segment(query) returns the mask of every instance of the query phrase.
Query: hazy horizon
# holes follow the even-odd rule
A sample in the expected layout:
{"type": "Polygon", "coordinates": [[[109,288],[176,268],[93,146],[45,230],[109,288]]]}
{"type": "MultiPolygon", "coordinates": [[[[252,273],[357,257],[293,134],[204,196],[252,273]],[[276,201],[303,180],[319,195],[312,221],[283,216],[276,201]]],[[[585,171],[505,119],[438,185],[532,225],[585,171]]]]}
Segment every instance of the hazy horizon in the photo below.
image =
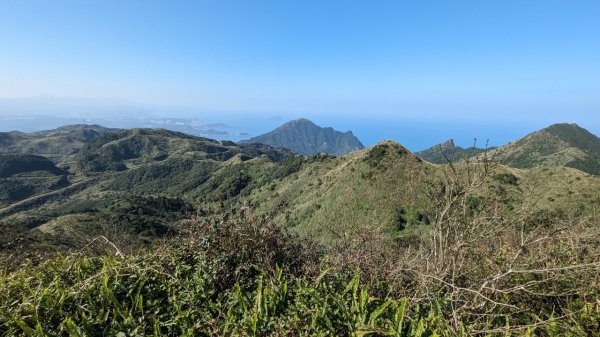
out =
{"type": "Polygon", "coordinates": [[[371,146],[383,140],[390,139],[402,144],[412,151],[419,151],[453,138],[458,146],[471,147],[476,137],[478,147],[484,147],[489,139],[489,146],[500,146],[555,123],[576,123],[598,136],[600,129],[594,118],[586,119],[582,116],[574,116],[570,119],[539,118],[534,121],[522,121],[516,125],[511,121],[453,120],[446,118],[437,119],[427,116],[423,118],[413,118],[381,116],[346,116],[342,118],[334,115],[320,114],[271,114],[263,112],[240,112],[228,111],[214,112],[188,107],[157,106],[145,105],[121,99],[103,99],[48,97],[0,99],[0,131],[19,131],[30,132],[50,129],[69,124],[98,124],[109,127],[121,128],[142,127],[170,127],[166,125],[156,124],[168,119],[174,120],[182,119],[196,123],[199,128],[208,132],[200,135],[205,137],[238,141],[270,131],[288,121],[299,118],[308,118],[320,126],[333,128],[343,132],[350,130],[367,146],[371,146]]]}

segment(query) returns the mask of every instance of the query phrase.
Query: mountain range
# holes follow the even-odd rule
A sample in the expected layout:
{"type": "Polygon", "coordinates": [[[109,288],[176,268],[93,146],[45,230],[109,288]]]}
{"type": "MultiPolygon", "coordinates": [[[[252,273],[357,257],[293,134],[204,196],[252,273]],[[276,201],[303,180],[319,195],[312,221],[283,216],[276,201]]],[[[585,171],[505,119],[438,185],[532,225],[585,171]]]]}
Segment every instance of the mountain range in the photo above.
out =
{"type": "MultiPolygon", "coordinates": [[[[97,126],[76,125],[34,134],[1,133],[0,155],[0,230],[3,234],[0,249],[21,236],[30,245],[49,247],[75,247],[81,238],[98,234],[110,227],[112,231],[131,233],[139,243],[176,232],[192,214],[217,207],[250,207],[258,215],[268,216],[298,233],[325,242],[335,241],[365,226],[376,226],[392,237],[417,234],[432,220],[428,191],[434,186],[446,167],[427,162],[395,142],[385,141],[366,149],[353,151],[341,157],[322,153],[307,157],[288,149],[256,143],[236,143],[209,139],[161,129],[110,130],[97,126]]],[[[597,177],[586,174],[596,172],[597,138],[578,126],[568,124],[551,126],[514,143],[487,152],[513,167],[501,165],[493,167],[486,189],[508,209],[539,199],[535,207],[568,213],[591,211],[600,183],[597,177]]],[[[310,125],[305,121],[296,121],[285,126],[310,125]]],[[[457,147],[451,142],[446,142],[441,149],[457,147]]],[[[458,160],[457,168],[465,164],[458,160]]]]}

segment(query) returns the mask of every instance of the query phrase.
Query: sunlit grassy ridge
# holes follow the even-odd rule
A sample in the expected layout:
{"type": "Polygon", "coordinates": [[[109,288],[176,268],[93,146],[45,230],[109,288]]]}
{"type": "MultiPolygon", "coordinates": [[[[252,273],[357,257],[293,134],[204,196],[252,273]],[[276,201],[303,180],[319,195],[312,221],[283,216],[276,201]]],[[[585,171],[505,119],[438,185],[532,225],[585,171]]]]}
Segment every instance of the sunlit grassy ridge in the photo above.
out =
{"type": "MultiPolygon", "coordinates": [[[[250,206],[261,214],[268,214],[296,232],[325,242],[351,237],[353,231],[368,228],[381,228],[389,237],[413,235],[426,231],[431,218],[431,197],[427,192],[442,179],[443,166],[426,163],[395,142],[383,142],[373,147],[340,157],[321,155],[306,157],[263,145],[244,145],[207,139],[159,129],[106,130],[95,127],[78,126],[39,135],[12,135],[27,139],[21,144],[15,140],[7,150],[16,151],[32,139],[71,144],[70,153],[62,164],[68,171],[68,175],[48,176],[13,175],[2,182],[7,189],[0,193],[0,203],[8,208],[0,209],[0,226],[11,239],[14,233],[26,237],[34,246],[39,235],[31,233],[38,228],[49,234],[59,232],[62,224],[81,233],[95,233],[107,223],[120,224],[121,230],[134,233],[144,225],[151,228],[172,227],[182,218],[175,215],[178,209],[167,209],[161,214],[149,211],[144,198],[153,197],[176,199],[180,198],[193,207],[205,210],[221,203],[239,206],[250,206]],[[73,226],[73,219],[82,219],[81,225],[73,226]]],[[[595,191],[600,185],[598,178],[577,171],[550,167],[523,170],[500,166],[495,166],[498,176],[509,175],[517,180],[488,178],[486,191],[503,199],[506,208],[516,208],[523,201],[543,210],[560,211],[566,214],[590,214],[595,212],[595,191]]],[[[559,126],[540,133],[589,150],[594,144],[594,138],[574,126],[559,126]],[[587,140],[574,141],[571,129],[588,136],[587,140]]],[[[79,246],[75,241],[46,235],[47,242],[60,241],[60,245],[79,246]]],[[[530,157],[544,155],[534,148],[524,152],[530,157]]],[[[554,152],[556,143],[548,142],[554,152]]],[[[525,144],[539,144],[524,140],[525,144]]]]}
{"type": "Polygon", "coordinates": [[[12,154],[32,154],[44,156],[61,165],[67,165],[73,162],[78,152],[83,148],[85,144],[111,129],[96,125],[68,125],[56,129],[30,133],[14,132],[0,132],[0,150],[12,154]]]}
{"type": "Polygon", "coordinates": [[[521,139],[497,149],[497,159],[504,164],[520,168],[529,168],[542,166],[551,167],[565,166],[575,168],[589,174],[600,174],[600,139],[583,128],[575,124],[555,124],[543,129],[532,133],[521,139]]]}
{"type": "Polygon", "coordinates": [[[304,162],[297,172],[256,190],[250,197],[250,204],[267,212],[275,211],[279,219],[299,232],[323,240],[339,238],[362,226],[378,227],[390,233],[400,230],[402,226],[399,216],[399,208],[416,212],[423,209],[426,196],[417,192],[430,180],[435,169],[429,164],[424,162],[396,143],[384,142],[368,150],[356,152],[342,158],[324,156],[314,157],[304,162]]]}
{"type": "MultiPolygon", "coordinates": [[[[259,214],[269,216],[294,232],[324,243],[355,239],[354,233],[372,229],[380,230],[390,240],[419,236],[428,231],[432,220],[432,197],[430,193],[443,179],[444,165],[434,165],[423,161],[398,144],[390,141],[341,157],[319,155],[308,157],[294,155],[286,151],[258,146],[238,146],[232,143],[212,141],[162,130],[134,130],[96,137],[80,159],[110,157],[115,153],[125,153],[129,159],[122,158],[115,161],[127,167],[125,171],[89,172],[90,178],[80,174],[70,177],[71,184],[59,193],[43,198],[32,197],[31,202],[22,207],[5,210],[0,225],[5,235],[0,240],[1,248],[26,255],[35,249],[56,250],[79,249],[91,238],[104,232],[128,234],[111,239],[126,242],[128,246],[137,240],[136,246],[147,244],[159,238],[176,234],[178,223],[195,212],[205,212],[221,204],[237,207],[249,206],[259,214]],[[157,153],[170,153],[167,157],[152,155],[157,153]],[[216,153],[221,157],[210,157],[216,153]]],[[[600,179],[573,169],[553,168],[516,169],[495,164],[480,194],[502,200],[502,207],[507,213],[525,203],[547,214],[560,215],[566,218],[597,213],[600,179]]],[[[462,164],[455,164],[461,172],[462,164]]]]}
{"type": "MultiPolygon", "coordinates": [[[[364,227],[381,229],[392,237],[426,230],[431,219],[432,199],[431,191],[443,180],[445,165],[434,165],[421,160],[395,142],[382,142],[376,146],[341,157],[315,156],[305,159],[297,158],[293,172],[253,190],[249,197],[243,200],[259,212],[271,215],[297,232],[325,241],[348,238],[353,231],[364,227]]],[[[574,169],[562,167],[549,167],[526,169],[518,169],[495,163],[490,156],[489,173],[477,194],[498,200],[506,213],[527,204],[530,209],[563,213],[567,218],[594,213],[600,206],[597,190],[600,186],[600,178],[574,169]]],[[[484,160],[472,159],[471,164],[455,163],[456,171],[467,174],[468,166],[484,160]]]]}

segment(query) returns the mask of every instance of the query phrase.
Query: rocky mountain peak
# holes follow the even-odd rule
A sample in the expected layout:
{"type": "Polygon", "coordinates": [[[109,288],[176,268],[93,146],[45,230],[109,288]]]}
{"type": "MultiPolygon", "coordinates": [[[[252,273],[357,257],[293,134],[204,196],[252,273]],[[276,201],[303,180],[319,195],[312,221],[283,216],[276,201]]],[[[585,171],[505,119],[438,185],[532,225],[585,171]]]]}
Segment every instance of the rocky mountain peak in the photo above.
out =
{"type": "Polygon", "coordinates": [[[449,139],[447,140],[440,145],[444,148],[452,148],[456,147],[456,146],[453,139],[449,139]]]}
{"type": "Polygon", "coordinates": [[[272,131],[242,142],[245,143],[261,143],[276,147],[282,147],[290,149],[298,153],[306,155],[311,155],[322,152],[335,155],[341,155],[364,148],[363,144],[356,137],[350,130],[344,133],[337,131],[330,127],[321,127],[306,118],[300,118],[286,123],[272,131]]]}

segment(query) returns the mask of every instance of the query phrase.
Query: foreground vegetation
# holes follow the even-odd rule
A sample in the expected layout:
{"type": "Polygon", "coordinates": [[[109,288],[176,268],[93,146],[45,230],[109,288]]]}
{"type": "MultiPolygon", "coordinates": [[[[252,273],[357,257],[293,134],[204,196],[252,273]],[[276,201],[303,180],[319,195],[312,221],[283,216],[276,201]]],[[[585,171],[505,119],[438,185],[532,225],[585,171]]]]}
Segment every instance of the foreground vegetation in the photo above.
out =
{"type": "Polygon", "coordinates": [[[355,336],[367,335],[384,336],[463,336],[478,332],[488,335],[530,335],[579,336],[593,335],[597,328],[598,307],[592,302],[573,303],[568,309],[571,314],[567,319],[558,316],[547,324],[536,324],[533,313],[530,318],[534,322],[522,327],[490,321],[488,326],[460,322],[458,328],[446,321],[447,302],[439,297],[439,302],[418,304],[406,298],[375,297],[367,285],[362,283],[358,273],[354,278],[333,275],[326,270],[316,277],[289,274],[283,270],[266,268],[233,284],[223,283],[220,276],[215,272],[217,261],[206,260],[204,256],[182,249],[122,259],[113,257],[95,258],[58,258],[37,268],[24,270],[2,278],[2,333],[7,336],[22,335],[36,336],[53,335],[89,336],[100,335],[114,335],[127,336],[148,335],[193,336],[254,335],[355,336]]]}
{"type": "Polygon", "coordinates": [[[392,238],[374,228],[356,231],[346,240],[326,246],[293,235],[247,208],[196,216],[181,225],[177,235],[147,249],[126,252],[104,236],[97,237],[80,251],[66,256],[60,255],[38,264],[6,260],[0,279],[0,333],[5,336],[102,336],[182,336],[472,336],[600,336],[599,274],[600,264],[598,225],[594,219],[584,217],[568,219],[559,214],[532,212],[522,209],[503,214],[494,200],[475,195],[482,183],[486,168],[466,174],[452,174],[449,168],[443,184],[430,190],[436,211],[428,215],[431,227],[426,235],[392,238]]]}
{"type": "Polygon", "coordinates": [[[223,274],[217,276],[218,262],[186,249],[175,249],[168,252],[121,259],[110,257],[99,259],[83,258],[75,262],[72,258],[59,258],[38,268],[24,270],[2,279],[2,330],[5,336],[22,335],[38,336],[52,335],[93,336],[98,335],[134,336],[147,335],[160,336],[291,335],[315,336],[366,335],[427,335],[433,332],[452,331],[435,312],[408,305],[408,301],[373,297],[358,275],[349,282],[342,277],[331,277],[326,270],[316,278],[287,274],[281,269],[257,269],[255,275],[245,277],[233,284],[222,281],[223,274]]]}

